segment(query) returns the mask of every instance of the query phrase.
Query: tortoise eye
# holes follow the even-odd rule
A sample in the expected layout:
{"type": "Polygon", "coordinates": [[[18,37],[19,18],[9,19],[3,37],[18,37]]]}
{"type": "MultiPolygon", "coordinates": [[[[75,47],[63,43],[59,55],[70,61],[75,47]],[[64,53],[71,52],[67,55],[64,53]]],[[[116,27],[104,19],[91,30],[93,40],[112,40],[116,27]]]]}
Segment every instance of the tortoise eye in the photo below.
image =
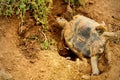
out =
{"type": "Polygon", "coordinates": [[[59,18],[61,21],[65,21],[65,19],[61,17],[59,18]]]}
{"type": "Polygon", "coordinates": [[[60,21],[63,19],[60,17],[58,17],[57,20],[60,21]]]}

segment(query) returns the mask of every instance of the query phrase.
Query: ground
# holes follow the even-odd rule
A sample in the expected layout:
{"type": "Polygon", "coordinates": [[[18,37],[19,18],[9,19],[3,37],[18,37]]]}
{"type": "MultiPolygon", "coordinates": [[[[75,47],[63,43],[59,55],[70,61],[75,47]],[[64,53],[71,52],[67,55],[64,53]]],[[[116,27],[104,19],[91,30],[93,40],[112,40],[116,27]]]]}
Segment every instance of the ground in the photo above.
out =
{"type": "MultiPolygon", "coordinates": [[[[60,40],[61,29],[56,26],[58,26],[55,20],[55,16],[60,16],[64,17],[69,20],[69,15],[67,11],[66,13],[66,6],[68,5],[61,0],[54,0],[53,8],[51,12],[53,12],[49,15],[48,19],[50,27],[48,31],[44,33],[44,32],[37,30],[41,27],[34,25],[32,26],[22,34],[19,34],[18,31],[20,20],[15,16],[11,18],[0,17],[0,67],[1,71],[4,70],[6,74],[10,74],[6,76],[11,78],[14,80],[86,80],[84,79],[93,80],[120,80],[120,42],[114,44],[114,40],[110,40],[110,41],[107,48],[107,57],[102,57],[99,61],[99,66],[101,73],[100,75],[96,76],[90,76],[91,74],[91,68],[89,60],[89,58],[87,63],[84,63],[81,61],[75,56],[74,55],[75,59],[70,59],[68,58],[73,56],[69,56],[65,57],[58,54],[61,53],[67,53],[70,51],[58,51],[58,47],[57,44],[59,44],[60,40]],[[46,50],[41,50],[40,47],[40,43],[39,43],[35,40],[25,41],[25,38],[31,35],[35,35],[36,33],[41,38],[41,42],[42,40],[46,35],[48,39],[51,38],[55,40],[55,44],[50,46],[50,48],[46,50]]],[[[120,30],[120,4],[119,0],[88,0],[88,1],[85,6],[79,6],[75,7],[75,14],[80,14],[88,17],[95,20],[100,23],[105,22],[110,32],[111,31],[115,31],[120,30]]],[[[29,21],[29,17],[28,16],[27,22],[31,25],[33,24],[29,21]]],[[[0,76],[5,76],[0,73],[0,76]]],[[[6,80],[5,78],[2,80],[6,80]]]]}

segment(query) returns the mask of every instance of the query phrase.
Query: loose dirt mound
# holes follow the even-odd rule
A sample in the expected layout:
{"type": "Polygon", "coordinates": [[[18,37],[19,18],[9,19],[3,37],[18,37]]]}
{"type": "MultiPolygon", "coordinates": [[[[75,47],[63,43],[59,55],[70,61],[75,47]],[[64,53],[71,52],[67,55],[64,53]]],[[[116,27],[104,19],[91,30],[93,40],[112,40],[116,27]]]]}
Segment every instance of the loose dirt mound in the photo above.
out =
{"type": "MultiPolygon", "coordinates": [[[[103,57],[102,58],[99,62],[99,67],[102,73],[98,76],[89,76],[91,73],[91,69],[89,61],[89,58],[87,62],[83,62],[77,59],[73,60],[70,60],[67,58],[60,56],[57,50],[56,45],[51,47],[49,50],[41,50],[39,44],[36,42],[34,40],[28,43],[24,43],[23,41],[25,36],[28,35],[38,34],[37,30],[39,29],[37,25],[31,28],[30,29],[24,36],[22,34],[22,37],[18,35],[19,20],[15,18],[9,19],[9,20],[2,17],[0,17],[0,66],[1,72],[4,68],[6,76],[0,73],[1,78],[0,79],[7,80],[3,77],[7,76],[9,78],[8,79],[12,77],[13,80],[83,80],[86,78],[89,80],[119,80],[120,78],[120,43],[115,44],[111,40],[107,49],[109,57],[109,61],[103,57]]],[[[85,7],[76,7],[75,9],[77,14],[81,14],[89,17],[99,22],[105,21],[110,31],[115,31],[120,29],[120,4],[119,0],[100,0],[102,1],[96,0],[90,0],[85,7]]],[[[55,16],[62,16],[68,19],[69,19],[69,15],[66,11],[66,4],[61,0],[55,0],[52,13],[49,17],[49,24],[51,25],[51,29],[47,32],[47,37],[51,37],[55,39],[57,44],[57,42],[61,40],[60,39],[61,30],[57,27],[57,25],[55,21],[55,16]]]]}

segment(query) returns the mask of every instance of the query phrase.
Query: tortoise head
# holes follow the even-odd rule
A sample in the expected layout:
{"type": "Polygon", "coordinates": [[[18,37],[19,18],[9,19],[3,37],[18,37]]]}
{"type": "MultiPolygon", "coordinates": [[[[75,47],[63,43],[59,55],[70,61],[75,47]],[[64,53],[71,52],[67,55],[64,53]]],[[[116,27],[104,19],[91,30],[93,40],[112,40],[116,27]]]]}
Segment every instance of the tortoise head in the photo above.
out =
{"type": "Polygon", "coordinates": [[[61,28],[64,28],[65,24],[68,22],[65,18],[59,17],[56,18],[58,24],[59,24],[61,28]]]}

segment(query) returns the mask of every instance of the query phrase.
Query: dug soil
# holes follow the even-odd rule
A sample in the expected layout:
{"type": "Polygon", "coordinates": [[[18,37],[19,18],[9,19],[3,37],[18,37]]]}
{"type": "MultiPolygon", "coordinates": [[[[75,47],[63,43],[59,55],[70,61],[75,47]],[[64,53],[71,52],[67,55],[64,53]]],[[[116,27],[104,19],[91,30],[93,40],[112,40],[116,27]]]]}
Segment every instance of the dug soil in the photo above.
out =
{"type": "MultiPolygon", "coordinates": [[[[54,0],[53,7],[51,13],[48,17],[49,26],[47,31],[40,26],[35,24],[33,19],[30,16],[25,19],[26,23],[25,28],[22,33],[18,30],[21,28],[20,24],[20,20],[15,16],[11,18],[0,17],[0,74],[1,80],[32,80],[120,80],[120,45],[119,38],[116,42],[116,40],[110,40],[108,45],[106,49],[106,56],[103,55],[99,60],[98,64],[101,73],[97,76],[92,76],[91,73],[91,67],[89,59],[85,62],[82,61],[77,58],[77,56],[73,55],[74,53],[63,48],[65,46],[64,45],[61,40],[61,30],[55,20],[56,16],[61,16],[69,20],[71,19],[72,15],[79,14],[86,16],[100,23],[105,22],[109,31],[115,31],[120,30],[120,1],[118,0],[89,0],[87,1],[85,6],[75,6],[75,7],[71,5],[73,12],[69,13],[69,11],[67,11],[67,3],[64,2],[64,0],[54,0]],[[50,39],[49,43],[51,43],[47,49],[45,50],[41,49],[40,45],[42,45],[43,41],[48,40],[50,39]]],[[[46,44],[41,47],[46,48],[46,44]]]]}

